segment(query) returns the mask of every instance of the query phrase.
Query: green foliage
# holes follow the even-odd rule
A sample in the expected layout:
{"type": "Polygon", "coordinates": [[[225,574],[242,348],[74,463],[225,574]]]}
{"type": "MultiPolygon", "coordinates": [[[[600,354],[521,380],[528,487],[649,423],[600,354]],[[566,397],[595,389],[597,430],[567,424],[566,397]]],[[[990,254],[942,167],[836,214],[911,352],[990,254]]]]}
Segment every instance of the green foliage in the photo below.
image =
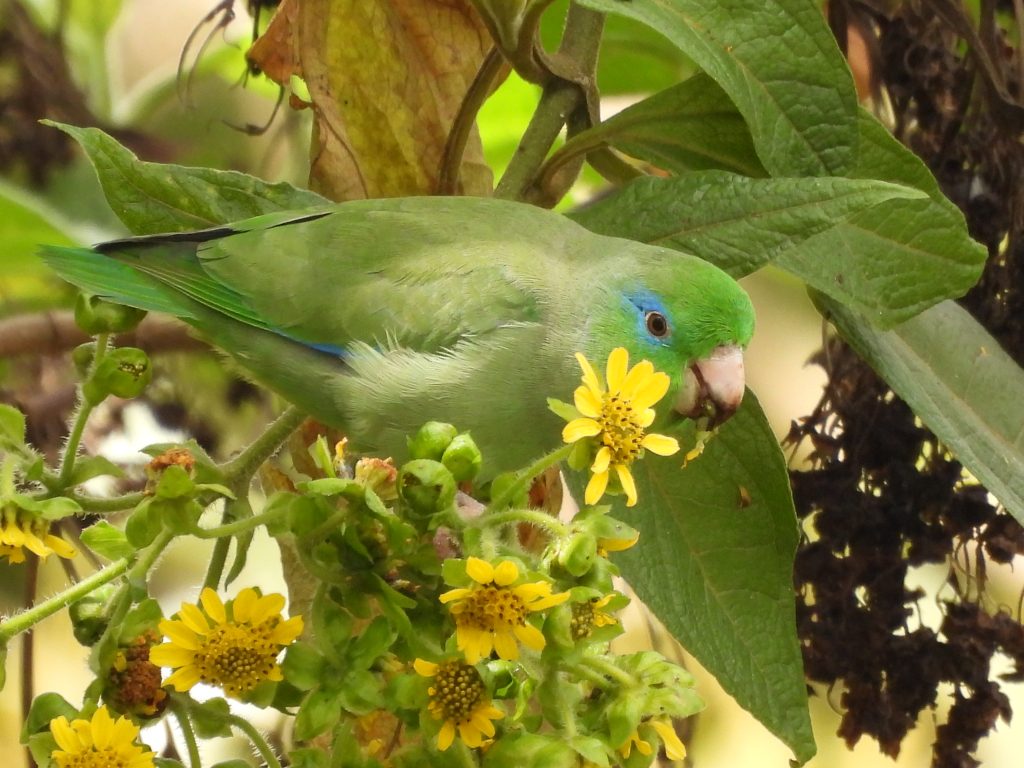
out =
{"type": "MultiPolygon", "coordinates": [[[[634,469],[640,503],[630,511],[589,506],[568,527],[527,508],[530,471],[498,476],[489,488],[492,504],[477,524],[459,518],[456,487],[475,478],[486,456],[453,426],[431,422],[409,440],[409,462],[367,478],[317,443],[312,475],[299,473],[255,515],[243,493],[256,467],[243,463],[218,466],[193,446],[194,469],[172,464],[151,477],[145,498],[130,498],[124,532],[103,520],[83,531],[82,544],[112,562],[91,592],[75,593],[76,637],[101,649],[94,665],[99,672],[125,638],[112,635],[115,617],[140,633],[158,621],[154,602],[143,599],[146,570],[174,535],[237,541],[239,554],[226,580],[238,574],[254,529],[264,524],[319,586],[310,600],[311,638],[290,646],[283,664],[285,683],[261,701],[296,703],[296,737],[303,741],[328,733],[345,764],[363,764],[353,719],[386,708],[407,728],[437,727],[425,710],[426,682],[397,667],[416,657],[438,659],[453,650],[450,628],[432,602],[443,587],[471,587],[464,554],[500,555],[572,592],[574,603],[598,598],[618,565],[645,603],[739,702],[806,761],[815,754],[795,626],[791,570],[798,535],[784,459],[756,399],[749,392],[740,410],[684,468],[675,460],[646,459],[634,469]],[[520,525],[540,528],[547,538],[541,555],[525,550],[510,532],[520,525]],[[214,497],[228,503],[220,526],[203,528],[199,516],[214,497]],[[635,535],[641,533],[639,546],[609,561],[607,552],[635,535]],[[437,555],[452,527],[462,537],[450,558],[437,555]],[[127,590],[108,589],[128,567],[127,590]]],[[[1021,370],[966,313],[950,302],[978,280],[986,256],[922,163],[858,106],[849,73],[816,5],[802,0],[580,0],[578,7],[606,12],[606,58],[596,78],[606,92],[652,93],[602,123],[571,122],[570,138],[551,161],[585,157],[618,183],[604,198],[568,215],[592,231],[697,254],[738,278],[771,263],[807,283],[840,331],[1005,506],[1024,523],[1024,425],[1020,408],[1024,387],[1021,370]],[[672,175],[646,176],[610,149],[672,175]]],[[[494,694],[513,706],[512,726],[482,758],[484,766],[610,764],[632,733],[651,739],[651,713],[684,717],[701,708],[689,676],[654,653],[612,658],[587,678],[584,655],[572,643],[570,611],[558,607],[542,624],[549,646],[521,668],[493,659],[479,665],[494,694]],[[570,740],[528,732],[541,716],[559,726],[574,717],[570,740]],[[616,686],[586,686],[602,674],[616,686]]],[[[186,231],[329,202],[313,192],[231,171],[144,162],[101,130],[50,123],[77,139],[93,165],[109,205],[132,234],[186,231]]],[[[89,410],[110,396],[135,397],[150,383],[151,365],[142,350],[108,347],[104,339],[76,351],[84,398],[62,467],[50,470],[25,442],[24,416],[0,404],[0,448],[4,453],[3,511],[50,522],[83,511],[76,488],[90,478],[119,472],[104,458],[75,456],[89,410]],[[14,476],[32,491],[15,490],[14,476]]],[[[69,228],[33,201],[0,191],[0,235],[11,229],[4,266],[24,270],[16,284],[0,281],[0,289],[31,304],[46,293],[30,243],[70,244],[69,228]]],[[[45,693],[34,706],[24,735],[37,757],[53,748],[45,726],[56,714],[77,715],[71,704],[45,693]]],[[[232,725],[224,699],[187,705],[187,716],[201,738],[228,734],[232,725]]],[[[126,330],[136,318],[85,299],[80,306],[81,325],[93,334],[126,330]]],[[[107,31],[120,3],[110,0],[87,20],[77,10],[70,21],[95,43],[107,31]]],[[[318,768],[333,763],[317,748],[292,751],[293,764],[318,768]]],[[[665,428],[686,447],[704,441],[695,424],[665,428]]],[[[511,153],[507,139],[502,155],[517,174],[529,152],[511,153]]],[[[252,450],[260,459],[285,436],[274,432],[252,450]]],[[[548,12],[543,23],[547,36],[561,31],[561,14],[548,12]]],[[[421,765],[429,758],[409,752],[396,765],[421,765]]],[[[602,645],[618,630],[606,627],[591,639],[602,645]]],[[[578,450],[568,463],[579,470],[589,464],[578,450]]],[[[555,412],[570,419],[571,407],[553,400],[555,412]]],[[[517,80],[521,101],[537,93],[517,80]]],[[[30,622],[59,608],[47,602],[30,622]]],[[[626,766],[646,764],[635,749],[626,766]]],[[[543,119],[548,89],[536,112],[543,119]]]]}

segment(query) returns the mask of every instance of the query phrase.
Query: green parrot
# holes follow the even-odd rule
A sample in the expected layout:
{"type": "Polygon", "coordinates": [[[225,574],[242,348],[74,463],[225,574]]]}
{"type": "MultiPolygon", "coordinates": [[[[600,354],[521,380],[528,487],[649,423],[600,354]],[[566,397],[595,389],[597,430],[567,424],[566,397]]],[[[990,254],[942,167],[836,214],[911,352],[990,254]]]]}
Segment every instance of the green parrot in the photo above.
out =
{"type": "Polygon", "coordinates": [[[178,316],[232,356],[257,380],[324,422],[344,430],[357,450],[402,456],[407,436],[428,420],[446,421],[472,433],[492,473],[520,467],[560,443],[561,420],[547,409],[546,398],[569,399],[581,376],[576,351],[600,368],[613,348],[624,346],[633,360],[647,359],[671,377],[670,395],[678,417],[712,413],[712,421],[722,421],[738,407],[744,391],[742,350],[752,336],[754,320],[749,298],[734,280],[708,262],[675,251],[593,234],[561,215],[527,205],[491,199],[417,197],[346,202],[315,209],[274,213],[202,231],[135,237],[84,248],[44,247],[43,258],[67,281],[113,302],[178,316]]]}

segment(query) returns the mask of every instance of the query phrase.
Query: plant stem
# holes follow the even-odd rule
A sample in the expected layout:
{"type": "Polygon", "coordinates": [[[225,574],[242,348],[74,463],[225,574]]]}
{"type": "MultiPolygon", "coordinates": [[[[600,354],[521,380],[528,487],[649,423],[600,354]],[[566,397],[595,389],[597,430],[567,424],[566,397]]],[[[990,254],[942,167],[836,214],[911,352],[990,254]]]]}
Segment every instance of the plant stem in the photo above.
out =
{"type": "Polygon", "coordinates": [[[228,715],[229,723],[244,733],[249,739],[260,754],[268,768],[282,768],[280,761],[278,760],[271,747],[255,727],[247,720],[237,715],[228,715]]]}
{"type": "Polygon", "coordinates": [[[0,645],[22,632],[27,630],[42,620],[86,596],[99,587],[122,575],[129,569],[130,558],[123,558],[112,563],[65,590],[42,601],[0,623],[0,645]]]}
{"type": "Polygon", "coordinates": [[[143,501],[146,497],[143,492],[133,492],[121,496],[106,498],[101,498],[73,493],[64,494],[80,505],[83,511],[92,513],[113,512],[133,508],[143,501]]]}
{"type": "Polygon", "coordinates": [[[233,536],[253,530],[287,513],[287,507],[282,506],[277,509],[208,528],[195,527],[190,530],[188,534],[201,539],[212,539],[233,536]]]}
{"type": "Polygon", "coordinates": [[[472,522],[477,527],[496,527],[516,523],[526,523],[543,529],[556,536],[565,536],[568,532],[568,528],[556,518],[545,512],[529,509],[513,509],[501,511],[494,511],[484,514],[472,522]]]}
{"type": "MultiPolygon", "coordinates": [[[[530,189],[536,187],[537,173],[569,117],[586,101],[586,93],[582,83],[553,77],[545,87],[538,107],[505,173],[496,188],[495,197],[520,200],[528,198],[530,189]]],[[[558,54],[562,59],[573,62],[578,70],[580,80],[593,77],[603,26],[603,15],[572,3],[569,8],[564,35],[558,54]]]]}
{"type": "Polygon", "coordinates": [[[604,682],[600,683],[591,675],[585,675],[590,679],[606,688],[613,683],[616,687],[629,689],[636,686],[637,682],[635,678],[606,659],[594,656],[584,656],[572,668],[574,672],[580,673],[584,670],[595,672],[604,682]]]}
{"type": "Polygon", "coordinates": [[[243,495],[251,478],[262,463],[273,454],[284,441],[305,419],[305,413],[295,406],[291,406],[269,425],[262,435],[235,457],[219,467],[227,479],[227,484],[239,496],[243,495]]]}
{"type": "Polygon", "coordinates": [[[187,714],[187,709],[180,703],[172,698],[170,707],[180,727],[186,746],[190,768],[201,768],[201,759],[195,733],[187,714]]]}
{"type": "Polygon", "coordinates": [[[527,468],[518,473],[516,480],[497,497],[493,499],[488,506],[488,512],[495,510],[503,510],[514,498],[527,489],[534,479],[550,467],[554,466],[566,458],[574,447],[570,444],[564,445],[540,458],[527,468]]]}
{"type": "MultiPolygon", "coordinates": [[[[60,490],[66,489],[70,481],[82,436],[88,419],[94,406],[86,400],[79,386],[78,393],[78,405],[67,442],[64,449],[58,480],[60,490]]],[[[108,345],[109,335],[105,333],[97,335],[95,353],[90,371],[95,371],[98,364],[105,354],[108,345]]]]}
{"type": "Polygon", "coordinates": [[[493,47],[488,53],[464,97],[446,140],[437,186],[437,195],[453,195],[457,193],[460,171],[466,145],[480,109],[486,100],[496,79],[508,64],[497,47],[493,47]]]}

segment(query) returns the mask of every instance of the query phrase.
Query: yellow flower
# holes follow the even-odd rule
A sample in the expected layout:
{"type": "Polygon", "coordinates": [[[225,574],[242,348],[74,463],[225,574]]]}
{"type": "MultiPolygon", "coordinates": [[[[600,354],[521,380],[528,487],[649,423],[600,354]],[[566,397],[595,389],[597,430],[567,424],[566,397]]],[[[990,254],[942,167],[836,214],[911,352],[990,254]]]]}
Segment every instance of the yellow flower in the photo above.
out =
{"type": "Polygon", "coordinates": [[[592,633],[594,628],[599,628],[619,623],[616,618],[602,610],[617,594],[612,593],[600,598],[595,598],[583,602],[573,603],[570,627],[573,639],[578,640],[589,637],[592,633]]]}
{"type": "Polygon", "coordinates": [[[226,606],[212,589],[204,588],[200,596],[200,605],[183,603],[176,619],[160,621],[159,629],[170,641],[150,649],[149,660],[156,664],[177,669],[163,682],[180,692],[189,691],[198,681],[221,687],[230,697],[241,698],[263,681],[281,681],[282,674],[277,658],[281,650],[296,639],[302,632],[303,622],[301,615],[284,620],[280,612],[286,602],[283,595],[273,593],[260,597],[254,588],[245,588],[226,606]]]}
{"type": "MultiPolygon", "coordinates": [[[[645,724],[652,726],[660,738],[665,749],[666,756],[673,761],[682,761],[686,756],[686,750],[671,724],[664,719],[650,720],[645,724]]],[[[649,741],[644,740],[636,730],[623,744],[618,747],[618,751],[623,758],[628,758],[635,744],[639,752],[645,756],[650,756],[653,752],[653,748],[649,741]]]]}
{"type": "Polygon", "coordinates": [[[472,748],[484,745],[484,737],[491,738],[496,732],[492,721],[504,717],[504,712],[492,705],[479,673],[474,667],[459,660],[453,660],[438,664],[415,658],[414,668],[421,676],[434,678],[434,684],[427,690],[430,698],[428,708],[435,718],[444,721],[437,736],[437,748],[443,752],[452,744],[457,730],[459,736],[466,745],[472,748]]]}
{"type": "Polygon", "coordinates": [[[74,558],[76,550],[61,538],[50,533],[51,524],[46,520],[34,517],[29,513],[19,508],[11,506],[4,509],[0,516],[0,559],[6,557],[11,564],[23,563],[26,558],[25,549],[44,559],[53,554],[66,559],[74,558]]]}
{"type": "Polygon", "coordinates": [[[585,503],[594,505],[608,489],[611,470],[615,471],[618,483],[627,496],[627,506],[634,506],[637,500],[636,487],[629,466],[647,450],[666,457],[679,451],[678,442],[673,438],[644,431],[654,422],[655,414],[652,406],[666,394],[671,380],[667,374],[655,371],[652,364],[645,359],[629,370],[627,351],[621,347],[613,350],[607,361],[607,390],[583,354],[575,354],[583,372],[582,385],[574,391],[575,408],[582,416],[566,423],[562,434],[564,442],[571,443],[594,437],[599,446],[591,468],[592,475],[585,492],[585,503]]]}
{"type": "Polygon", "coordinates": [[[58,768],[152,768],[154,764],[154,753],[135,743],[140,729],[124,716],[114,720],[105,706],[99,708],[90,719],[75,719],[69,723],[66,717],[60,716],[50,722],[50,730],[59,747],[51,756],[58,768]]]}
{"type": "Polygon", "coordinates": [[[550,583],[544,582],[515,584],[520,578],[519,569],[513,561],[505,560],[495,566],[481,558],[471,557],[467,560],[466,571],[475,584],[468,588],[453,589],[439,596],[442,603],[452,603],[450,610],[456,621],[457,646],[471,665],[489,656],[494,649],[502,659],[515,660],[519,656],[518,641],[539,652],[545,645],[545,639],[540,630],[525,621],[529,613],[540,611],[568,600],[569,592],[552,594],[550,583]]]}

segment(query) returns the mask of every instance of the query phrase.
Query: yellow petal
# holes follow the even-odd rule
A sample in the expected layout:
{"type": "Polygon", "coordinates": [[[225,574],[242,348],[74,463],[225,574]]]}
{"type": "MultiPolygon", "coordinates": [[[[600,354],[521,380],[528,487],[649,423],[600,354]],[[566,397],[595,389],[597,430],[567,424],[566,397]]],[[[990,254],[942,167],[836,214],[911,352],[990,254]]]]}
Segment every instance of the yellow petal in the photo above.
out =
{"type": "Polygon", "coordinates": [[[197,635],[183,623],[179,621],[168,621],[166,622],[161,622],[160,628],[163,634],[175,645],[181,648],[194,651],[199,649],[203,643],[197,635]]]}
{"type": "Polygon", "coordinates": [[[170,685],[180,692],[187,692],[200,681],[200,673],[198,667],[194,665],[187,665],[175,671],[174,673],[164,680],[164,686],[170,685]]]}
{"type": "Polygon", "coordinates": [[[480,584],[488,584],[492,582],[494,577],[494,568],[490,563],[483,559],[472,556],[468,558],[466,565],[466,572],[469,577],[480,584]]]}
{"type": "Polygon", "coordinates": [[[189,603],[183,603],[178,613],[178,617],[181,622],[190,629],[199,635],[203,636],[209,633],[211,626],[209,620],[196,605],[189,603]]]}
{"type": "Polygon", "coordinates": [[[57,555],[65,559],[72,559],[77,553],[74,547],[73,547],[61,538],[47,533],[45,540],[45,544],[57,555]]]}
{"type": "Polygon", "coordinates": [[[530,624],[516,625],[513,630],[517,638],[526,646],[536,651],[542,650],[546,644],[546,640],[542,632],[530,624]]]}
{"type": "Polygon", "coordinates": [[[524,603],[528,603],[540,597],[546,596],[551,594],[551,584],[546,582],[531,582],[518,585],[512,590],[515,595],[521,599],[524,603]]]}
{"type": "Polygon", "coordinates": [[[482,733],[474,726],[472,722],[459,723],[458,728],[460,737],[465,744],[472,748],[476,748],[480,746],[482,742],[482,733]]]}
{"type": "Polygon", "coordinates": [[[42,540],[31,531],[24,531],[24,542],[22,546],[27,548],[38,556],[44,558],[51,554],[51,550],[46,546],[42,540]]]}
{"type": "Polygon", "coordinates": [[[114,735],[114,721],[109,712],[105,706],[101,706],[93,715],[91,722],[93,737],[93,743],[98,750],[106,750],[111,744],[112,739],[114,735]]]}
{"type": "Polygon", "coordinates": [[[608,388],[610,392],[616,392],[620,391],[627,373],[628,363],[628,352],[622,347],[614,348],[608,358],[606,371],[608,388]]]}
{"type": "Polygon", "coordinates": [[[164,644],[151,648],[149,655],[149,659],[155,666],[174,668],[181,667],[194,662],[195,658],[195,649],[184,649],[172,644],[164,644]]]}
{"type": "Polygon", "coordinates": [[[639,412],[638,417],[640,425],[644,430],[653,423],[656,417],[656,413],[654,409],[649,408],[639,412]]]}
{"type": "Polygon", "coordinates": [[[414,670],[420,675],[426,677],[434,677],[439,669],[439,665],[433,662],[417,658],[413,662],[414,670]]]}
{"type": "Polygon", "coordinates": [[[649,360],[640,360],[627,374],[622,385],[622,395],[627,398],[633,400],[638,391],[645,386],[654,373],[654,366],[649,360]]]}
{"type": "Polygon", "coordinates": [[[253,625],[259,624],[273,617],[279,617],[286,603],[285,597],[279,593],[271,593],[259,598],[253,608],[251,619],[253,625]]]}
{"type": "Polygon", "coordinates": [[[644,436],[641,442],[643,448],[661,456],[667,456],[672,455],[679,451],[680,447],[678,441],[673,437],[652,433],[644,436]]]}
{"type": "Polygon", "coordinates": [[[437,743],[437,747],[439,751],[444,751],[448,749],[454,741],[455,731],[455,725],[450,721],[445,721],[442,726],[438,734],[437,743]]]}
{"type": "Polygon", "coordinates": [[[443,604],[453,601],[462,599],[471,594],[472,590],[465,588],[455,588],[453,589],[441,594],[438,599],[443,604]]]}
{"type": "Polygon", "coordinates": [[[576,408],[583,416],[595,418],[600,416],[603,404],[600,395],[587,387],[578,387],[574,392],[574,403],[576,408]]]}
{"type": "Polygon", "coordinates": [[[227,620],[225,606],[213,589],[206,587],[201,591],[200,598],[200,602],[205,612],[215,624],[224,624],[227,620]]]}
{"type": "Polygon", "coordinates": [[[666,754],[670,760],[680,761],[686,758],[686,750],[684,745],[679,738],[673,727],[667,722],[659,720],[652,720],[650,723],[659,735],[665,748],[666,754]]]}
{"type": "Polygon", "coordinates": [[[599,423],[591,418],[577,418],[567,423],[564,427],[562,433],[563,442],[568,443],[572,443],[584,438],[594,436],[600,433],[601,427],[599,423]]]}
{"type": "MultiPolygon", "coordinates": [[[[245,588],[239,592],[232,602],[232,614],[233,618],[236,623],[248,623],[253,617],[253,611],[259,599],[258,593],[252,588],[245,588]]],[[[258,620],[253,623],[259,623],[258,620]]]]}
{"type": "Polygon", "coordinates": [[[499,658],[507,660],[516,660],[519,656],[518,646],[514,635],[509,632],[496,632],[494,635],[494,646],[499,658]]]}
{"type": "Polygon", "coordinates": [[[589,505],[596,504],[599,499],[603,496],[607,487],[609,479],[609,474],[607,470],[602,472],[594,473],[589,481],[585,491],[585,503],[589,505]]]}
{"type": "Polygon", "coordinates": [[[302,632],[304,628],[304,623],[301,616],[294,616],[282,622],[276,626],[271,636],[271,641],[280,645],[285,645],[289,644],[297,638],[302,632]]]}
{"type": "Polygon", "coordinates": [[[591,467],[591,471],[595,473],[602,473],[607,471],[611,460],[612,455],[610,449],[606,446],[602,446],[597,453],[594,461],[591,467]]]}
{"type": "Polygon", "coordinates": [[[651,407],[665,396],[670,384],[670,377],[664,372],[653,372],[653,365],[651,375],[638,385],[631,398],[632,404],[638,411],[651,407]]]}
{"type": "Polygon", "coordinates": [[[575,356],[583,372],[582,380],[585,386],[597,394],[602,394],[604,391],[596,374],[593,368],[587,359],[582,354],[577,352],[575,356]]]}
{"type": "Polygon", "coordinates": [[[69,752],[77,751],[80,745],[80,743],[75,732],[71,727],[66,717],[60,716],[50,721],[50,730],[55,740],[60,748],[69,752]]]}
{"type": "Polygon", "coordinates": [[[526,607],[532,612],[540,611],[558,605],[564,602],[570,597],[570,593],[566,592],[562,592],[551,595],[533,602],[526,607]]]}
{"type": "Polygon", "coordinates": [[[500,586],[507,586],[517,580],[519,576],[518,568],[514,562],[509,560],[504,560],[494,569],[493,578],[494,583],[500,586]]]}
{"type": "Polygon", "coordinates": [[[627,501],[626,505],[630,507],[635,505],[637,501],[637,493],[634,479],[627,465],[620,464],[615,466],[618,478],[623,490],[627,497],[627,501]]]}
{"type": "Polygon", "coordinates": [[[471,716],[471,722],[476,728],[486,736],[491,737],[495,735],[495,728],[493,723],[485,714],[486,710],[481,710],[477,709],[471,716]]]}

